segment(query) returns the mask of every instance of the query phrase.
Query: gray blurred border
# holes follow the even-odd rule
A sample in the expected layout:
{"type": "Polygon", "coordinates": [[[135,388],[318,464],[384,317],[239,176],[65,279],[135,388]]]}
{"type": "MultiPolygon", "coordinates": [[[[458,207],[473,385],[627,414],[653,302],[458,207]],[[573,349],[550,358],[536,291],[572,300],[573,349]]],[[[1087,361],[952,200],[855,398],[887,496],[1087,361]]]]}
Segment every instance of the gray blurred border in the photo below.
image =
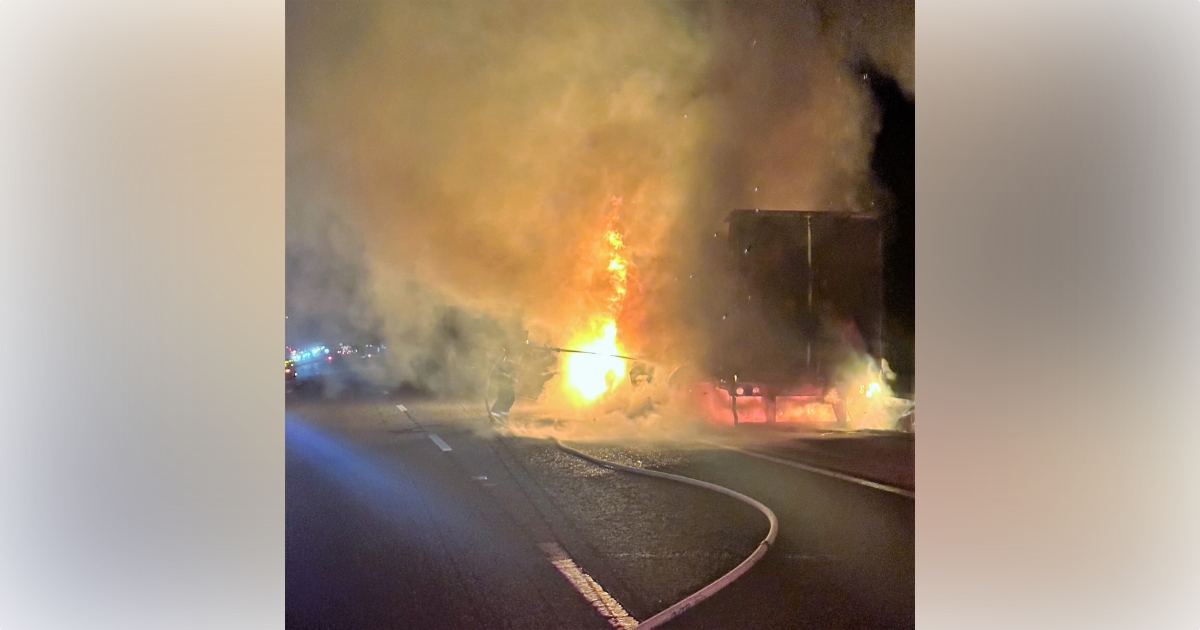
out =
{"type": "MultiPolygon", "coordinates": [[[[7,333],[0,387],[0,628],[277,627],[283,622],[282,403],[277,364],[283,321],[283,4],[37,3],[2,0],[0,11],[0,328],[7,333]]],[[[918,5],[918,365],[921,412],[918,473],[918,623],[921,628],[1200,628],[1200,491],[1200,435],[1195,414],[1196,298],[1197,113],[1200,109],[1200,5],[1195,2],[1083,3],[962,3],[926,0],[918,5]]]]}
{"type": "Polygon", "coordinates": [[[283,331],[284,5],[277,2],[160,3],[2,2],[0,8],[0,326],[4,334],[0,380],[0,628],[268,628],[283,623],[283,394],[279,371],[283,331]]]}
{"type": "Polygon", "coordinates": [[[920,405],[917,517],[917,621],[920,628],[1199,628],[1200,621],[1200,419],[1196,406],[1198,331],[1197,177],[1200,173],[1200,4],[1194,2],[1060,3],[921,1],[917,10],[917,368],[920,405]]]}

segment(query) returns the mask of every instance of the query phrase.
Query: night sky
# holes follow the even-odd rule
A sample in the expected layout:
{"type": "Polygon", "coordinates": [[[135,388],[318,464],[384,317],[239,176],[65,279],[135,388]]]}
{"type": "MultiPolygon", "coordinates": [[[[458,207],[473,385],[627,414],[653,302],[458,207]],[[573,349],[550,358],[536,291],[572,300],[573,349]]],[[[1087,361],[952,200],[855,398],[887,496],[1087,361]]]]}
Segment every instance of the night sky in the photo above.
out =
{"type": "Polygon", "coordinates": [[[905,393],[912,393],[915,369],[914,354],[915,324],[915,101],[907,98],[893,79],[871,68],[865,68],[875,101],[881,112],[881,129],[876,139],[870,167],[878,180],[891,194],[892,202],[887,218],[887,235],[884,276],[887,338],[890,342],[886,355],[892,367],[898,374],[897,389],[905,393]]]}

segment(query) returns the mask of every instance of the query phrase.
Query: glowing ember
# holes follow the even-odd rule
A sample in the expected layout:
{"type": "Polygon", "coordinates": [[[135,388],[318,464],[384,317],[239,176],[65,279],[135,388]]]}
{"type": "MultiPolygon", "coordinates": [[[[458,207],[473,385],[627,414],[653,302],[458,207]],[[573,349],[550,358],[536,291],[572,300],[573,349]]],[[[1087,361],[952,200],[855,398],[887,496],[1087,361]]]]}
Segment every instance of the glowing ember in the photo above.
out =
{"type": "Polygon", "coordinates": [[[623,249],[624,243],[622,236],[617,232],[611,229],[606,232],[606,239],[609,244],[615,251],[618,250],[623,249]]]}
{"type": "Polygon", "coordinates": [[[846,425],[852,429],[894,429],[896,422],[914,407],[913,401],[897,398],[888,383],[895,376],[884,360],[878,365],[872,357],[863,357],[847,366],[842,375],[841,382],[845,392],[846,414],[846,425]]]}

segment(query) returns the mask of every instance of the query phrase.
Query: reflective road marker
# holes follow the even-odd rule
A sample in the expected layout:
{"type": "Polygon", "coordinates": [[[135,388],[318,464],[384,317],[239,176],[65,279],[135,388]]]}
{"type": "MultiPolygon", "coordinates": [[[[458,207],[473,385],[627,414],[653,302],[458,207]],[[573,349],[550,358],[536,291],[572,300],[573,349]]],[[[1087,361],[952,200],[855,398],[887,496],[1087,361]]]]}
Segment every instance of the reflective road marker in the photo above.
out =
{"type": "Polygon", "coordinates": [[[448,452],[453,449],[443,440],[437,435],[432,433],[428,433],[429,438],[444,452],[448,452]]]}

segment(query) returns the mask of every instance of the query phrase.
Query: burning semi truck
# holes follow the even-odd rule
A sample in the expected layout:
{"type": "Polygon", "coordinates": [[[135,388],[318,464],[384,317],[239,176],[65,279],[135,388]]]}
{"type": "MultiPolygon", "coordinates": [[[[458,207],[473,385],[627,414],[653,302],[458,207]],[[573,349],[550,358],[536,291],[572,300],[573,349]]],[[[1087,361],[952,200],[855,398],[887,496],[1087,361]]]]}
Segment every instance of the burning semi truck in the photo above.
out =
{"type": "Polygon", "coordinates": [[[868,213],[735,210],[728,217],[728,260],[736,280],[729,288],[728,308],[718,324],[708,367],[716,382],[701,392],[710,416],[736,424],[748,421],[774,422],[782,420],[856,428],[911,429],[913,402],[893,396],[888,382],[894,377],[885,360],[883,283],[884,245],[883,225],[878,215],[868,213]]]}
{"type": "Polygon", "coordinates": [[[878,215],[859,213],[735,210],[729,215],[726,257],[733,282],[722,285],[730,294],[716,297],[728,306],[711,332],[708,357],[698,365],[674,366],[626,355],[617,322],[624,308],[630,263],[625,257],[623,236],[609,223],[598,258],[607,261],[610,291],[605,310],[597,315],[563,347],[526,343],[503,353],[486,388],[493,418],[507,419],[507,411],[517,398],[545,402],[545,385],[557,375],[557,401],[592,416],[614,413],[630,418],[647,418],[682,394],[711,421],[728,423],[788,421],[818,426],[877,429],[912,428],[899,420],[911,418],[912,402],[892,396],[883,335],[883,228],[878,215]]]}

